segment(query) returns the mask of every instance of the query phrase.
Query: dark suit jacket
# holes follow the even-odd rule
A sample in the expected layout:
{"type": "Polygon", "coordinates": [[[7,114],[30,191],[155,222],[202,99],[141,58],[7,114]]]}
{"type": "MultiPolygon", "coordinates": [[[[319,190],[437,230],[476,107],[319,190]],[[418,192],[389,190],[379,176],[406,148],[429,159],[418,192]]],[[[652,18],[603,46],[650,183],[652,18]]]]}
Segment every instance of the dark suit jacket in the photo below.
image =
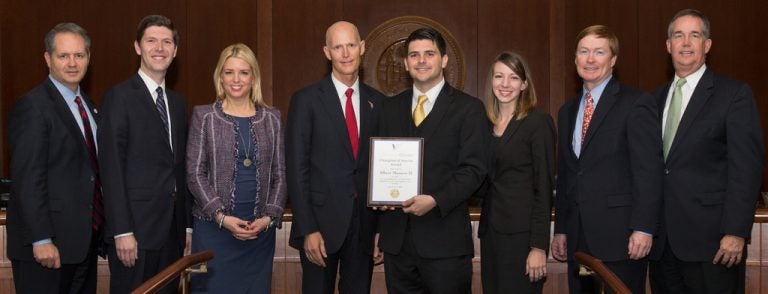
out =
{"type": "Polygon", "coordinates": [[[658,219],[662,203],[661,186],[663,166],[661,131],[656,104],[651,96],[622,84],[613,77],[606,86],[593,115],[579,159],[575,154],[571,143],[582,92],[560,108],[558,124],[559,133],[557,190],[555,198],[556,212],[555,233],[567,233],[567,247],[570,260],[582,233],[591,254],[604,261],[628,260],[628,240],[632,232],[636,230],[657,235],[658,219]]]}
{"type": "MultiPolygon", "coordinates": [[[[7,219],[8,241],[8,256],[13,259],[34,261],[31,243],[50,238],[57,247],[63,264],[81,263],[86,257],[91,243],[91,208],[94,195],[95,172],[92,168],[87,145],[76,120],[65,101],[49,78],[41,84],[20,98],[11,110],[9,122],[10,174],[13,181],[7,219]]],[[[96,111],[90,99],[83,94],[82,98],[96,120],[96,111]]]]}
{"type": "Polygon", "coordinates": [[[384,98],[381,93],[360,82],[359,86],[360,96],[359,114],[360,120],[358,156],[356,161],[353,156],[344,116],[339,97],[330,76],[296,92],[291,100],[286,127],[286,168],[289,198],[291,202],[294,221],[291,232],[290,245],[298,249],[303,248],[303,239],[307,234],[319,231],[322,235],[328,253],[334,253],[339,250],[345,239],[352,218],[353,208],[358,210],[360,222],[359,242],[367,252],[372,252],[376,218],[375,213],[366,207],[369,153],[369,139],[377,131],[380,101],[384,98]],[[354,196],[361,198],[355,202],[354,196]]]}
{"type": "MultiPolygon", "coordinates": [[[[666,160],[663,181],[664,189],[663,228],[660,243],[667,237],[674,253],[680,260],[696,262],[712,261],[719,247],[720,239],[726,234],[750,238],[754,212],[762,177],[762,166],[764,159],[763,135],[759,115],[751,88],[745,83],[714,74],[711,70],[707,69],[697,85],[682,117],[674,140],[666,160]]],[[[660,119],[672,81],[655,91],[660,119]]],[[[657,259],[661,254],[660,250],[654,250],[652,257],[657,259]]]]}
{"type": "Polygon", "coordinates": [[[487,191],[484,196],[479,231],[481,238],[489,228],[505,234],[530,232],[530,246],[548,251],[550,231],[551,207],[554,185],[555,161],[555,127],[550,115],[533,110],[522,120],[514,120],[509,123],[496,145],[491,145],[493,155],[490,160],[488,177],[486,179],[487,191]]]}
{"type": "Polygon", "coordinates": [[[132,232],[141,250],[158,250],[170,236],[183,244],[186,225],[191,223],[189,198],[185,178],[185,155],[187,128],[186,107],[184,99],[178,94],[168,89],[166,100],[170,115],[173,140],[173,152],[168,141],[168,137],[151,95],[141,77],[137,74],[129,79],[118,84],[107,91],[102,101],[102,122],[99,128],[100,167],[106,217],[108,221],[106,242],[113,242],[112,236],[132,232]],[[173,222],[177,227],[170,228],[173,222]]]}
{"type": "Polygon", "coordinates": [[[415,127],[411,113],[413,89],[410,89],[384,101],[382,109],[380,128],[382,137],[420,137],[424,139],[423,156],[422,194],[431,195],[436,201],[436,207],[423,216],[406,215],[399,209],[380,214],[380,234],[379,247],[388,254],[398,254],[401,250],[407,226],[410,226],[410,235],[420,256],[427,258],[443,258],[474,254],[467,200],[479,188],[487,173],[489,135],[486,117],[482,102],[452,87],[446,83],[442,89],[431,111],[419,127],[415,127]]]}

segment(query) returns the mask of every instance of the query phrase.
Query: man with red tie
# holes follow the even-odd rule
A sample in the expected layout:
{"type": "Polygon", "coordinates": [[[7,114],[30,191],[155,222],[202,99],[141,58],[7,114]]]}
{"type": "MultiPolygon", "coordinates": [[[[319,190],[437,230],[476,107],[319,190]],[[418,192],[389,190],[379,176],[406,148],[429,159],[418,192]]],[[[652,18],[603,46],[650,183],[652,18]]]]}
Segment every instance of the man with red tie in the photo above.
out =
{"type": "Polygon", "coordinates": [[[92,102],[78,85],[87,71],[90,54],[90,38],[83,28],[73,23],[60,23],[46,34],[44,57],[49,69],[49,76],[44,82],[20,98],[11,110],[9,122],[10,171],[13,182],[7,222],[8,238],[8,255],[11,259],[16,293],[96,293],[97,255],[102,254],[104,215],[100,186],[95,137],[97,112],[92,102]]]}
{"type": "Polygon", "coordinates": [[[369,293],[373,263],[372,257],[376,219],[374,212],[366,207],[367,189],[369,138],[376,132],[378,124],[378,105],[383,98],[382,94],[361,82],[358,75],[365,44],[360,38],[357,28],[349,22],[339,21],[330,26],[326,33],[326,44],[322,50],[332,65],[332,74],[317,82],[296,92],[292,97],[287,121],[286,142],[286,168],[288,183],[288,191],[293,210],[294,220],[291,231],[290,245],[300,250],[303,275],[302,282],[303,293],[334,293],[337,269],[340,275],[338,288],[340,293],[369,293]]]}
{"type": "Polygon", "coordinates": [[[586,27],[577,37],[575,56],[576,69],[583,82],[583,91],[560,107],[558,123],[559,138],[558,155],[558,174],[555,201],[555,223],[552,252],[554,258],[563,261],[568,260],[569,293],[581,293],[577,265],[573,260],[573,254],[579,250],[601,259],[634,293],[644,293],[647,268],[647,256],[653,243],[653,236],[657,235],[658,219],[661,207],[661,178],[663,169],[661,132],[656,105],[650,95],[622,84],[612,74],[619,52],[618,37],[604,25],[586,27]]]}

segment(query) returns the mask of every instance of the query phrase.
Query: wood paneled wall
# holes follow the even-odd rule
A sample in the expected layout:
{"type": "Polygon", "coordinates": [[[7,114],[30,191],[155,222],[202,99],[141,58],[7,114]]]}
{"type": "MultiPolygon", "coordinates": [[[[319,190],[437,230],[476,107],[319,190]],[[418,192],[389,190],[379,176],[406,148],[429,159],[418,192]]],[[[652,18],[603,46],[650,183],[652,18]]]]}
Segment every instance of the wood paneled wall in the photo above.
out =
{"type": "MultiPolygon", "coordinates": [[[[0,122],[2,133],[2,151],[0,176],[7,176],[7,148],[5,142],[7,113],[16,99],[43,80],[48,72],[43,59],[43,35],[55,24],[62,21],[73,21],[85,27],[93,39],[91,64],[82,88],[97,101],[108,87],[130,76],[137,70],[138,60],[132,47],[137,23],[144,15],[157,13],[168,16],[175,22],[181,37],[179,51],[168,77],[169,85],[186,96],[190,106],[209,103],[213,100],[212,73],[220,51],[233,42],[244,42],[256,52],[260,62],[265,98],[286,114],[292,92],[321,78],[329,72],[329,64],[322,52],[325,28],[336,20],[348,20],[357,24],[363,37],[385,20],[404,15],[416,15],[430,18],[444,25],[453,34],[465,53],[467,74],[464,91],[481,96],[491,59],[502,50],[517,50],[528,59],[539,96],[539,108],[555,116],[560,106],[578,91],[580,85],[573,63],[575,36],[584,27],[594,24],[604,24],[612,27],[620,38],[621,50],[615,73],[623,82],[651,91],[672,77],[672,67],[664,44],[668,21],[677,10],[688,7],[700,9],[711,18],[713,45],[707,64],[717,72],[747,81],[753,88],[762,114],[768,118],[768,59],[762,57],[768,50],[768,28],[760,18],[768,14],[768,4],[763,0],[719,1],[684,1],[642,0],[624,1],[596,0],[401,0],[379,1],[349,0],[235,0],[220,2],[193,0],[148,1],[140,0],[126,2],[83,0],[24,1],[0,0],[0,122]]],[[[768,126],[763,118],[764,130],[768,126]]]]}

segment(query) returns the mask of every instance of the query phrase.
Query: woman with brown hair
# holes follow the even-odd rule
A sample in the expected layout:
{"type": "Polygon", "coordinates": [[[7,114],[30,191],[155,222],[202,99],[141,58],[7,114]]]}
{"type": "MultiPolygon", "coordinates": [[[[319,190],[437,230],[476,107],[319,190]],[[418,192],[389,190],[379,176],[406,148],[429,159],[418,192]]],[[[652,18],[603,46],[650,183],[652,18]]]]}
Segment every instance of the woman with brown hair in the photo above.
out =
{"type": "Polygon", "coordinates": [[[547,250],[549,244],[551,205],[554,178],[555,128],[550,116],[535,109],[537,100],[532,77],[527,65],[521,56],[512,52],[503,52],[494,59],[487,80],[484,99],[486,113],[491,124],[492,142],[490,149],[492,153],[488,176],[481,194],[483,198],[479,232],[481,243],[481,273],[484,293],[541,293],[546,272],[547,250]]]}

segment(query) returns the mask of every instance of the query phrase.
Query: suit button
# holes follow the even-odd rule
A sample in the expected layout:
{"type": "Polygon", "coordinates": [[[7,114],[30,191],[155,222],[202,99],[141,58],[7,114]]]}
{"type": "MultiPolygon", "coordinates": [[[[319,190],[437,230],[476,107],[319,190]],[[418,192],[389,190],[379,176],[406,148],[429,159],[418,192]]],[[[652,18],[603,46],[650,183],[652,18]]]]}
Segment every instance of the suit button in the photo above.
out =
{"type": "Polygon", "coordinates": [[[94,176],[90,176],[90,180],[91,182],[95,181],[95,177],[94,176]]]}
{"type": "Polygon", "coordinates": [[[578,177],[579,176],[583,175],[583,171],[579,170],[577,173],[578,177]]]}
{"type": "Polygon", "coordinates": [[[664,174],[667,175],[668,175],[670,171],[668,170],[670,169],[664,169],[664,174]]]}

